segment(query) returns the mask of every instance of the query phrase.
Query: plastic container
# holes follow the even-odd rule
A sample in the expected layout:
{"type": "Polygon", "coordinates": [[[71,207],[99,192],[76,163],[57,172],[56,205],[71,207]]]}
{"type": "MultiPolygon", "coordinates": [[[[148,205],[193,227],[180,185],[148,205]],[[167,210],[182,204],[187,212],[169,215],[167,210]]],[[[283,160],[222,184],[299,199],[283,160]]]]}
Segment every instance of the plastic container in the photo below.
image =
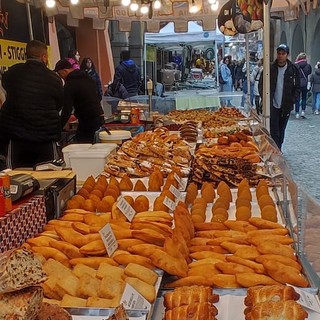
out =
{"type": "Polygon", "coordinates": [[[131,111],[131,124],[136,125],[140,123],[139,119],[139,115],[140,111],[139,108],[132,108],[131,111]]]}
{"type": "Polygon", "coordinates": [[[110,151],[97,151],[89,150],[87,151],[70,153],[70,161],[72,170],[76,174],[77,178],[77,184],[80,180],[82,182],[86,180],[90,176],[96,177],[104,171],[104,166],[110,154],[110,151]]]}
{"type": "Polygon", "coordinates": [[[122,130],[112,130],[110,131],[111,135],[107,134],[109,133],[103,131],[99,133],[99,138],[102,143],[111,143],[120,145],[121,144],[126,140],[131,139],[131,133],[130,131],[122,130]]]}
{"type": "Polygon", "coordinates": [[[122,110],[120,114],[120,122],[125,124],[130,123],[131,119],[131,111],[129,110],[122,110]]]}
{"type": "Polygon", "coordinates": [[[66,168],[71,167],[70,158],[70,154],[78,151],[85,151],[92,147],[92,144],[70,144],[62,149],[63,155],[64,160],[66,164],[66,168]]]}
{"type": "Polygon", "coordinates": [[[96,143],[91,146],[89,150],[98,151],[109,151],[110,153],[115,152],[118,145],[114,143],[107,143],[109,144],[103,143],[96,143]]]}

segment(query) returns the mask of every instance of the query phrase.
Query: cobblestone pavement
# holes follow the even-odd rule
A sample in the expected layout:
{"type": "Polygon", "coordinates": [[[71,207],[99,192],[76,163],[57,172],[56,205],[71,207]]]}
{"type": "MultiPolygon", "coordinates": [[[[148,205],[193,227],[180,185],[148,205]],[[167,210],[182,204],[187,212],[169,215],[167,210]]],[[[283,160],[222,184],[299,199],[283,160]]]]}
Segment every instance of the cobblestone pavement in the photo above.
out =
{"type": "Polygon", "coordinates": [[[319,164],[320,152],[320,115],[316,115],[312,114],[311,106],[309,104],[307,107],[305,120],[301,118],[297,119],[295,117],[295,112],[292,112],[287,127],[285,135],[285,140],[283,146],[283,153],[293,177],[296,183],[306,191],[311,196],[315,198],[320,202],[320,168],[319,164]]]}

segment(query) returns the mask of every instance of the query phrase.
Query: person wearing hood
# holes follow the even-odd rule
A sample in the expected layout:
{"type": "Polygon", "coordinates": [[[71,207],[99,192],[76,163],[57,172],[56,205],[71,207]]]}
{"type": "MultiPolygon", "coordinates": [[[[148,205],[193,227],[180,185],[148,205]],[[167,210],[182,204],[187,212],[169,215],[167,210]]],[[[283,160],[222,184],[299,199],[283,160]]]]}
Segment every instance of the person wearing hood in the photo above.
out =
{"type": "Polygon", "coordinates": [[[320,62],[318,61],[315,67],[315,70],[313,74],[311,75],[310,80],[311,85],[312,89],[313,97],[313,107],[315,116],[320,114],[320,62]]]}
{"type": "Polygon", "coordinates": [[[129,97],[133,96],[138,95],[139,90],[141,83],[141,74],[139,69],[135,63],[130,57],[130,51],[126,50],[120,53],[120,64],[116,67],[115,72],[113,83],[115,87],[120,83],[124,86],[128,93],[129,97]]]}
{"type": "Polygon", "coordinates": [[[306,53],[302,52],[300,53],[299,53],[295,61],[295,65],[297,66],[299,70],[300,84],[300,88],[301,92],[300,96],[296,98],[295,106],[296,118],[299,119],[300,115],[300,105],[301,107],[301,117],[304,118],[305,114],[307,98],[308,86],[309,79],[312,72],[312,70],[311,65],[307,63],[307,58],[306,53]]]}
{"type": "Polygon", "coordinates": [[[78,119],[78,126],[75,138],[78,143],[93,143],[94,141],[95,133],[103,123],[104,120],[103,115],[103,111],[96,89],[96,83],[90,76],[83,71],[78,69],[74,69],[71,63],[66,59],[62,59],[56,63],[54,71],[58,73],[61,78],[65,81],[64,92],[64,101],[61,116],[61,123],[63,128],[66,124],[74,108],[74,116],[78,119]]]}

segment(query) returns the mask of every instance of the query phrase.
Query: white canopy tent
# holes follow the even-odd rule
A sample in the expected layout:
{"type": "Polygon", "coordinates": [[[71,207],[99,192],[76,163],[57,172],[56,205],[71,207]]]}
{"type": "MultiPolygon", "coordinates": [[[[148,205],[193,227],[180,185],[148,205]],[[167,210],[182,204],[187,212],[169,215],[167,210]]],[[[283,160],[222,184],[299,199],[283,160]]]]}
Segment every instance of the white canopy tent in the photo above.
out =
{"type": "Polygon", "coordinates": [[[169,22],[166,26],[161,29],[159,33],[145,33],[145,44],[155,44],[158,46],[162,46],[170,44],[187,43],[196,43],[207,42],[211,41],[223,42],[225,38],[221,32],[216,30],[212,31],[203,31],[203,29],[200,25],[193,21],[188,21],[188,32],[184,32],[180,33],[175,31],[174,24],[173,22],[169,22]]]}

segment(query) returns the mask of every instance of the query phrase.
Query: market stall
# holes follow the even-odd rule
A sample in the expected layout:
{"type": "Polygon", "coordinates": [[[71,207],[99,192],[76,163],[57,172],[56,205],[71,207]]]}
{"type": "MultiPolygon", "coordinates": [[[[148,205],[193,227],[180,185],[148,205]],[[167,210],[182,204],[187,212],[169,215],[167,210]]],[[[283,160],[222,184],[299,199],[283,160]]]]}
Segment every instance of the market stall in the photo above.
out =
{"type": "MultiPolygon", "coordinates": [[[[121,304],[127,309],[130,319],[181,319],[185,319],[185,312],[207,315],[207,319],[245,319],[245,315],[258,307],[248,300],[254,290],[270,290],[270,285],[279,290],[291,290],[288,304],[304,318],[315,320],[319,318],[316,295],[319,285],[318,252],[312,240],[317,234],[315,213],[317,208],[305,194],[304,200],[307,216],[296,204],[297,190],[283,159],[265,130],[255,118],[254,112],[248,116],[235,108],[222,108],[216,111],[200,110],[173,111],[162,119],[163,126],[151,131],[146,131],[124,142],[116,152],[107,157],[99,173],[89,176],[95,160],[90,160],[90,166],[84,164],[87,177],[78,184],[77,193],[68,199],[65,210],[42,226],[42,230],[34,230],[24,236],[23,252],[33,252],[41,261],[48,278],[33,279],[32,285],[41,285],[46,303],[60,305],[76,319],[104,319],[114,313],[114,308],[121,304]],[[201,300],[196,293],[204,289],[201,300]]],[[[64,152],[68,159],[80,151],[69,149],[64,152]]],[[[33,211],[35,218],[41,222],[38,212],[33,211]]],[[[28,285],[22,278],[22,287],[28,285]]],[[[272,309],[270,302],[264,308],[272,309]]],[[[94,146],[86,146],[88,151],[94,146]]]]}

